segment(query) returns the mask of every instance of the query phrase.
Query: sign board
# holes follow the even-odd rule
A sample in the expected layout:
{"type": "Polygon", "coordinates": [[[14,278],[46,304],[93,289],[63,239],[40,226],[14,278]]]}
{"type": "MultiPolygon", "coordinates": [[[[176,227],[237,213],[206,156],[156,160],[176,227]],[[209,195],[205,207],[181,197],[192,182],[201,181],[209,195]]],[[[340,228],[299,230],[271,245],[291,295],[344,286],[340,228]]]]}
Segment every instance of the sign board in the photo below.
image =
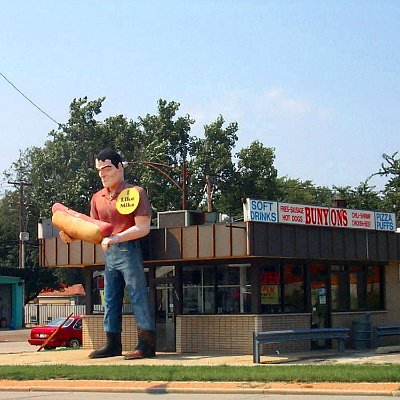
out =
{"type": "Polygon", "coordinates": [[[307,225],[325,226],[329,226],[329,208],[325,207],[306,206],[302,205],[283,203],[279,203],[279,222],[284,223],[289,223],[307,225]]]}
{"type": "Polygon", "coordinates": [[[244,207],[245,217],[245,221],[270,222],[278,222],[277,211],[277,202],[268,201],[264,200],[255,200],[247,198],[244,207]]]}
{"type": "Polygon", "coordinates": [[[351,210],[345,210],[348,214],[348,227],[358,229],[370,229],[375,230],[375,214],[373,211],[351,210]]]}
{"type": "Polygon", "coordinates": [[[261,288],[261,304],[268,305],[275,304],[279,304],[279,286],[277,285],[263,285],[262,283],[261,288]]]}
{"type": "Polygon", "coordinates": [[[29,232],[20,232],[20,233],[19,237],[20,241],[29,241],[29,232]]]}
{"type": "Polygon", "coordinates": [[[390,213],[348,209],[309,205],[276,202],[265,200],[259,200],[247,198],[243,205],[244,217],[244,221],[275,223],[281,223],[327,227],[361,229],[387,231],[396,231],[396,221],[394,213],[390,213]]]}
{"type": "Polygon", "coordinates": [[[395,214],[393,213],[375,212],[375,228],[376,230],[389,231],[396,231],[396,223],[395,214]]]}

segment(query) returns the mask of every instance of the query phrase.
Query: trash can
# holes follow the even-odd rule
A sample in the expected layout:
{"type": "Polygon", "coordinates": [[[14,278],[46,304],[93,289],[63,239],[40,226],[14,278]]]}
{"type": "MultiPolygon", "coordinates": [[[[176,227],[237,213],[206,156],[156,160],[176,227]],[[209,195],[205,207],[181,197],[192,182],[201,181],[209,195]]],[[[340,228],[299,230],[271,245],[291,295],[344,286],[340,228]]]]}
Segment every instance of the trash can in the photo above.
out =
{"type": "Polygon", "coordinates": [[[356,320],[352,321],[352,329],[353,349],[367,349],[372,347],[372,325],[370,319],[370,315],[366,314],[364,319],[356,320]]]}

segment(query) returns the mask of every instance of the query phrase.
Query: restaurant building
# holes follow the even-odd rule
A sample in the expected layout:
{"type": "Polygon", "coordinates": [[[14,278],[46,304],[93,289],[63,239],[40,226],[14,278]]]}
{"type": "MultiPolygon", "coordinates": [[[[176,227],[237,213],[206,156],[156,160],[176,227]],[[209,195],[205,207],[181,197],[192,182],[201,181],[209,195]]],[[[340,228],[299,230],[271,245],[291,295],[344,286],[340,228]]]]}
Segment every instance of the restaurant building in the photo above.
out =
{"type": "MultiPolygon", "coordinates": [[[[252,332],[319,327],[353,327],[355,322],[367,317],[372,325],[400,324],[400,305],[397,299],[400,288],[400,236],[396,231],[395,214],[351,209],[340,207],[321,207],[272,202],[266,200],[246,199],[243,204],[244,218],[243,222],[218,222],[214,214],[187,211],[160,213],[158,226],[142,241],[151,302],[156,316],[157,351],[246,354],[252,354],[252,332]]],[[[68,245],[55,236],[49,222],[43,221],[40,231],[40,262],[43,267],[69,267],[84,268],[87,311],[83,322],[84,348],[97,348],[104,343],[102,304],[104,257],[101,246],[78,241],[68,245]]],[[[128,304],[124,304],[123,339],[123,350],[131,350],[136,344],[136,327],[128,304]]],[[[282,351],[301,351],[330,345],[324,342],[312,343],[299,342],[263,346],[265,355],[278,349],[282,351]]]]}

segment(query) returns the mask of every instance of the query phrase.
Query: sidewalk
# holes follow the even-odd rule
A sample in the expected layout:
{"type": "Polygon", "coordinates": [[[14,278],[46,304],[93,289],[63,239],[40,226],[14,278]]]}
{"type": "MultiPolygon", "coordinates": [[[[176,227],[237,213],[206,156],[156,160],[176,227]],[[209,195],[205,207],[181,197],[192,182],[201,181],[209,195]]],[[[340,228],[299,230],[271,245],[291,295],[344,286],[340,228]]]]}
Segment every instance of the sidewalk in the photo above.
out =
{"type": "MultiPolygon", "coordinates": [[[[0,331],[0,365],[133,365],[185,365],[189,366],[202,365],[226,365],[262,368],[277,364],[340,364],[389,363],[400,364],[400,353],[399,348],[385,348],[393,353],[381,354],[384,349],[359,351],[348,350],[344,353],[339,353],[335,350],[317,351],[302,353],[281,354],[273,356],[262,356],[260,365],[253,364],[252,355],[189,354],[167,353],[157,353],[157,358],[125,361],[122,356],[102,359],[88,359],[91,350],[82,349],[76,350],[57,349],[50,351],[43,350],[37,353],[38,347],[27,345],[26,341],[30,330],[0,331]]],[[[400,396],[400,383],[296,383],[274,382],[267,383],[249,382],[167,382],[145,381],[83,381],[53,380],[18,381],[0,380],[0,390],[19,391],[55,391],[59,390],[121,392],[194,393],[271,393],[365,395],[400,396]]]]}

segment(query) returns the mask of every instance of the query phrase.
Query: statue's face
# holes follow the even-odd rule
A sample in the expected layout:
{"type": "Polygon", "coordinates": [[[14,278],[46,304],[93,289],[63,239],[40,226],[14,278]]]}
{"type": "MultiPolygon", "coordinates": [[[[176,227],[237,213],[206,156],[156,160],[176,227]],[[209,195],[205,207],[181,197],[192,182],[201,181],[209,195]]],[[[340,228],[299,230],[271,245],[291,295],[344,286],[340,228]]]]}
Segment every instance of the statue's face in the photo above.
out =
{"type": "Polygon", "coordinates": [[[112,163],[111,160],[106,159],[105,161],[100,160],[96,159],[95,164],[97,170],[102,183],[104,187],[112,190],[116,190],[121,182],[123,181],[123,168],[122,164],[119,164],[117,169],[112,163]]]}

